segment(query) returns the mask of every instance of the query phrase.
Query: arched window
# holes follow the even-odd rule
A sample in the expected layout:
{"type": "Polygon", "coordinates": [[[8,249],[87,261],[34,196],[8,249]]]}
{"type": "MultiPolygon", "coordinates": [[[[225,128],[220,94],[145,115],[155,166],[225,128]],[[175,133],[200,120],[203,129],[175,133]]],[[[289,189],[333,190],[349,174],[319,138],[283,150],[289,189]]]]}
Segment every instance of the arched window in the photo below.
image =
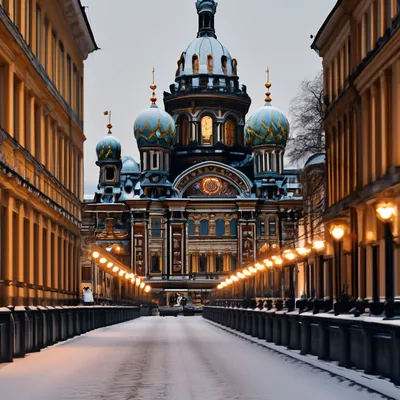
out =
{"type": "Polygon", "coordinates": [[[201,120],[201,124],[202,144],[205,145],[212,145],[213,143],[212,137],[213,133],[213,119],[209,116],[204,116],[201,120]]]}
{"type": "Polygon", "coordinates": [[[182,115],[179,119],[178,123],[179,131],[178,143],[182,144],[183,145],[188,145],[190,140],[190,123],[188,117],[184,115],[182,115]]]}
{"type": "Polygon", "coordinates": [[[206,220],[201,220],[200,223],[200,235],[203,236],[207,236],[208,234],[208,221],[206,220]]]}
{"type": "Polygon", "coordinates": [[[263,217],[259,217],[257,223],[257,236],[261,237],[265,235],[265,222],[263,217]]]}
{"type": "Polygon", "coordinates": [[[230,222],[230,235],[233,236],[237,236],[237,219],[232,219],[230,222]]]}
{"type": "Polygon", "coordinates": [[[112,181],[114,180],[114,176],[115,170],[113,167],[109,167],[105,169],[106,175],[105,180],[108,181],[112,181]]]}
{"type": "Polygon", "coordinates": [[[221,59],[222,70],[225,75],[227,75],[227,58],[226,56],[222,56],[221,59]]]}
{"type": "Polygon", "coordinates": [[[235,137],[236,125],[233,120],[228,120],[225,124],[225,133],[224,144],[228,146],[233,146],[235,143],[235,137]]]}
{"type": "Polygon", "coordinates": [[[232,61],[232,73],[235,77],[237,74],[237,61],[238,60],[234,59],[232,61]]]}
{"type": "Polygon", "coordinates": [[[207,70],[209,74],[212,74],[213,72],[213,57],[210,53],[207,57],[207,70]]]}
{"type": "Polygon", "coordinates": [[[192,66],[193,74],[198,74],[199,72],[199,62],[198,57],[197,55],[193,55],[192,60],[192,66]]]}
{"type": "Polygon", "coordinates": [[[189,220],[188,223],[188,232],[189,236],[194,236],[195,234],[195,224],[193,220],[189,220]]]}
{"type": "Polygon", "coordinates": [[[269,220],[269,235],[276,235],[276,218],[274,217],[270,217],[269,220]]]}
{"type": "Polygon", "coordinates": [[[222,219],[217,219],[216,224],[216,235],[219,236],[224,236],[225,234],[225,221],[222,219]]]}

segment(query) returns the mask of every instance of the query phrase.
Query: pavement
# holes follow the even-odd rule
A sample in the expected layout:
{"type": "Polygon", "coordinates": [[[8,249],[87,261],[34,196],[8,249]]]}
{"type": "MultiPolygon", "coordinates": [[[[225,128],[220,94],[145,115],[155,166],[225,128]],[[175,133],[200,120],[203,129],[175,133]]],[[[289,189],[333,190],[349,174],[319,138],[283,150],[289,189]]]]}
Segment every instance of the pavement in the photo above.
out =
{"type": "Polygon", "coordinates": [[[389,398],[399,399],[400,391],[387,381],[399,393],[398,397],[385,397],[363,385],[265,347],[246,338],[231,334],[198,316],[192,317],[145,317],[128,322],[96,330],[17,360],[10,364],[0,364],[0,400],[65,400],[69,399],[92,400],[245,400],[341,399],[362,400],[389,398]]]}

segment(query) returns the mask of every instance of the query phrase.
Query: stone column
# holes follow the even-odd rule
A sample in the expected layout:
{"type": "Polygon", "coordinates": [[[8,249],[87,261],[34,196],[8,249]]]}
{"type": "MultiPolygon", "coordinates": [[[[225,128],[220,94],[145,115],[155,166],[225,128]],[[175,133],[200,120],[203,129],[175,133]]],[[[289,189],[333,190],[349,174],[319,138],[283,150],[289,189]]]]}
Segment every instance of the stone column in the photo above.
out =
{"type": "Polygon", "coordinates": [[[26,142],[25,135],[26,137],[25,120],[25,85],[23,81],[22,81],[17,84],[18,105],[18,122],[17,126],[18,128],[18,132],[13,133],[18,137],[19,142],[23,148],[24,147],[26,146],[26,142]]]}
{"type": "MultiPolygon", "coordinates": [[[[44,283],[46,287],[51,288],[52,284],[51,269],[52,260],[51,255],[51,248],[52,242],[51,244],[52,224],[50,218],[48,218],[47,221],[47,237],[43,238],[47,243],[46,250],[47,248],[46,254],[43,255],[45,256],[47,260],[46,264],[46,268],[43,272],[44,278],[44,283]]],[[[49,301],[51,301],[53,296],[52,292],[48,292],[47,291],[46,296],[49,301]]]]}
{"type": "MultiPolygon", "coordinates": [[[[18,259],[16,263],[14,259],[15,267],[15,272],[14,281],[19,282],[24,282],[24,239],[25,235],[24,228],[24,218],[25,214],[24,203],[21,201],[18,208],[18,245],[19,249],[17,257],[18,259]]],[[[19,287],[17,289],[17,305],[23,305],[26,289],[19,287]]]]}
{"type": "MultiPolygon", "coordinates": [[[[42,214],[39,214],[38,219],[38,229],[39,227],[38,234],[38,248],[35,250],[38,251],[38,255],[37,259],[39,264],[35,266],[37,270],[37,280],[36,284],[40,286],[44,285],[43,284],[43,261],[44,257],[43,252],[43,242],[45,239],[43,236],[43,218],[42,214]]],[[[44,296],[44,292],[38,292],[39,302],[40,300],[40,296],[43,300],[44,296]]]]}
{"type": "Polygon", "coordinates": [[[35,139],[35,99],[33,95],[26,94],[29,98],[28,103],[29,110],[28,114],[29,122],[29,132],[27,132],[27,146],[32,155],[36,156],[35,139]]]}
{"type": "Polygon", "coordinates": [[[391,163],[390,167],[393,172],[395,167],[400,165],[400,150],[399,152],[400,144],[400,113],[397,111],[400,110],[400,58],[394,61],[392,68],[392,127],[391,142],[389,146],[391,150],[391,163]]]}

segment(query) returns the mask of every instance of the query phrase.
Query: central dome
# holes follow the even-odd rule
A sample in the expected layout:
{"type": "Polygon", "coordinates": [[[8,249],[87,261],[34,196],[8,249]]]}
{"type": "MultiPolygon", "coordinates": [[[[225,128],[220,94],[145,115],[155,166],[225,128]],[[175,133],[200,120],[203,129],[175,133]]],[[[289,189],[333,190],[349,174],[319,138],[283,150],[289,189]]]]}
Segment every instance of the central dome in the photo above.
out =
{"type": "Polygon", "coordinates": [[[232,59],[231,55],[226,47],[222,43],[212,36],[203,36],[192,41],[192,42],[182,54],[178,64],[177,77],[184,75],[208,74],[229,76],[236,75],[236,67],[237,63],[235,59],[232,59]]]}

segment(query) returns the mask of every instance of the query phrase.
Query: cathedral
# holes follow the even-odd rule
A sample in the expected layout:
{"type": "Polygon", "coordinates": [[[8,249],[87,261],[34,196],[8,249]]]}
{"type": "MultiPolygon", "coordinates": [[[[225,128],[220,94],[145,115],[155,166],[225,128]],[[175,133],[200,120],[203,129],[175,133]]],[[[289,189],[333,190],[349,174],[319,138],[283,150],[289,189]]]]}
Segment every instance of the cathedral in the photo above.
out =
{"type": "MultiPolygon", "coordinates": [[[[161,305],[167,303],[171,294],[180,293],[195,304],[205,302],[210,291],[235,270],[252,262],[263,253],[278,249],[295,240],[302,206],[298,170],[284,168],[284,155],[289,132],[289,123],[284,114],[272,105],[269,78],[266,84],[267,91],[264,105],[250,117],[246,117],[251,103],[246,87],[239,82],[238,62],[217,38],[215,28],[216,0],[196,0],[199,24],[197,36],[181,54],[178,60],[175,81],[164,94],[164,111],[157,103],[155,83],[150,86],[153,93],[150,107],[138,115],[133,125],[134,134],[140,153],[140,160],[135,160],[124,152],[109,123],[107,136],[99,142],[96,148],[99,171],[99,182],[93,198],[84,202],[83,223],[84,250],[93,245],[105,249],[151,287],[153,299],[161,305]]],[[[93,285],[104,286],[93,290],[106,298],[109,289],[101,272],[94,277],[93,285]]]]}

